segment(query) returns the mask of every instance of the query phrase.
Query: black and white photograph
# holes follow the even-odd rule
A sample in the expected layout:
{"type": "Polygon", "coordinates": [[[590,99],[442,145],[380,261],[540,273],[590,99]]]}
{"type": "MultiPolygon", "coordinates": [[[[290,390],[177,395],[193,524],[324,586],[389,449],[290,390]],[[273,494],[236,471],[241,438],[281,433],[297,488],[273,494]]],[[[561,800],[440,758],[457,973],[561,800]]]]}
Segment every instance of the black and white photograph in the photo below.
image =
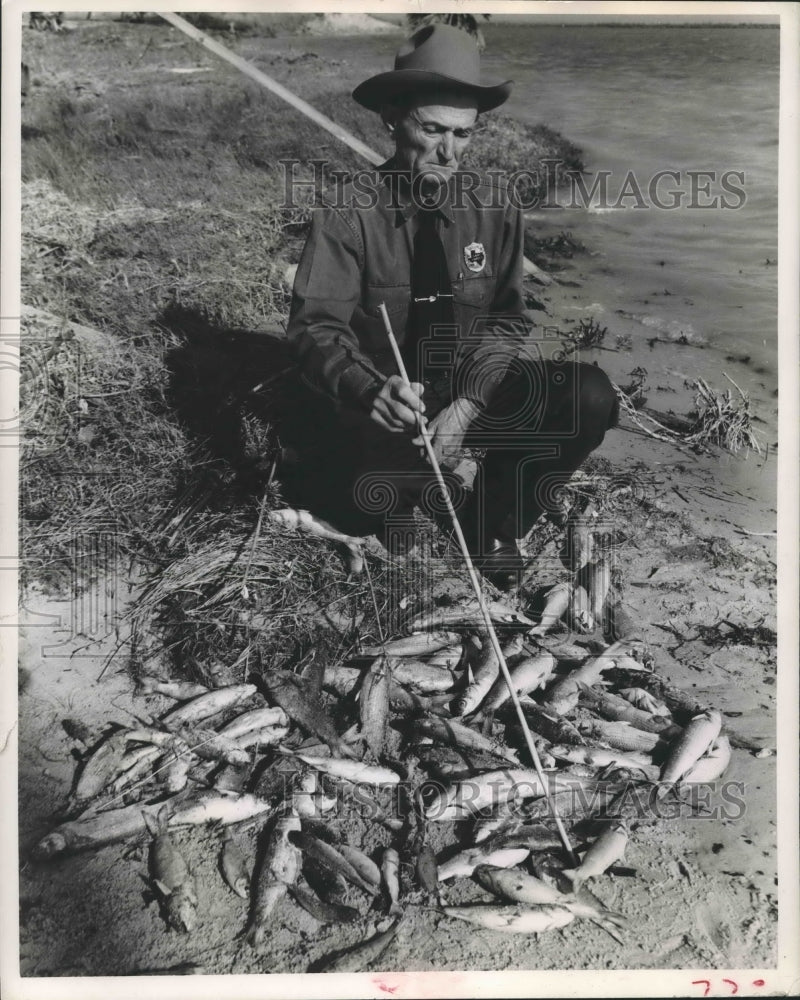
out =
{"type": "Polygon", "coordinates": [[[123,12],[107,4],[60,11],[4,5],[1,471],[3,879],[2,980],[8,998],[65,997],[791,996],[800,981],[797,838],[798,588],[798,5],[793,3],[486,3],[242,4],[237,12],[196,4],[123,12]]]}

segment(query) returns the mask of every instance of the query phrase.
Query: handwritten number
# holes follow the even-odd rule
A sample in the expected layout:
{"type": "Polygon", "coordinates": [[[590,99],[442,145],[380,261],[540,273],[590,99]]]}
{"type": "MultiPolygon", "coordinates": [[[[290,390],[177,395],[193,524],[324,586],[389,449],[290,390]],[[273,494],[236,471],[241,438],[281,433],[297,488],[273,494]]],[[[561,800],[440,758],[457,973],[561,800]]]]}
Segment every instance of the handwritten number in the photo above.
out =
{"type": "Polygon", "coordinates": [[[727,979],[723,979],[722,982],[730,984],[733,988],[730,995],[734,995],[738,993],[738,984],[731,980],[727,979]]]}
{"type": "Polygon", "coordinates": [[[692,981],[692,985],[705,984],[705,988],[703,996],[708,996],[711,986],[711,981],[705,980],[698,980],[696,981],[692,981]]]}

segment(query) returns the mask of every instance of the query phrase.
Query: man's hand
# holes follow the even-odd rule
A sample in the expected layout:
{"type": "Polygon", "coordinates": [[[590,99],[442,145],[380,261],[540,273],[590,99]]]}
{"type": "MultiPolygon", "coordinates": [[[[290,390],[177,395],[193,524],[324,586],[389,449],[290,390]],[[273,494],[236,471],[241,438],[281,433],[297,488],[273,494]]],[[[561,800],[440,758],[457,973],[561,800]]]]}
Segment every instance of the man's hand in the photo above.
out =
{"type": "MultiPolygon", "coordinates": [[[[463,446],[464,437],[471,422],[476,418],[480,411],[477,404],[464,398],[458,398],[435,417],[427,427],[431,437],[434,453],[440,463],[454,465],[463,446]]],[[[414,445],[425,446],[421,435],[412,440],[414,445]]]]}
{"type": "Polygon", "coordinates": [[[416,413],[424,414],[425,408],[422,398],[424,387],[419,383],[411,383],[410,389],[399,375],[393,375],[388,378],[374,399],[369,416],[380,425],[393,433],[401,433],[416,429],[417,425],[416,413]]]}

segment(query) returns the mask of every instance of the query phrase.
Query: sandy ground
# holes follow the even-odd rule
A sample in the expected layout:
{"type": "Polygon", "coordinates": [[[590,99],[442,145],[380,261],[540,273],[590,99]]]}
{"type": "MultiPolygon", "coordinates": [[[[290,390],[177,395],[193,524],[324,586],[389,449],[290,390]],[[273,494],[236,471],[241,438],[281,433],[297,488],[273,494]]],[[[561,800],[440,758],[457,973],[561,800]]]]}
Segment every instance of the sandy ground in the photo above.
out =
{"type": "MultiPolygon", "coordinates": [[[[20,696],[21,967],[24,975],[116,975],[199,962],[207,973],[301,972],[325,955],[362,939],[380,914],[369,914],[356,889],[352,901],[366,913],[363,923],[321,927],[288,899],[279,906],[271,935],[260,953],[243,946],[236,937],[246,922],[247,904],[225,887],[218,870],[220,832],[194,828],[176,838],[198,878],[201,920],[188,937],[167,929],[155,903],[148,903],[146,847],[119,845],[49,863],[32,863],[28,850],[51,827],[70,787],[80,745],[62,728],[64,719],[78,719],[97,734],[110,720],[125,724],[133,715],[160,713],[169,703],[156,696],[135,696],[127,668],[124,628],[116,633],[127,599],[122,579],[106,582],[112,592],[89,591],[78,604],[30,595],[21,653],[24,680],[20,696]],[[71,619],[85,620],[93,608],[103,610],[93,634],[109,632],[99,643],[72,633],[71,619]]],[[[777,906],[775,760],[737,749],[725,778],[732,783],[726,818],[682,817],[634,825],[626,860],[636,877],[608,877],[594,884],[596,896],[631,920],[624,946],[590,923],[578,923],[537,940],[472,929],[423,906],[413,906],[379,968],[402,970],[457,969],[616,969],[769,967],[775,960],[777,906]]],[[[609,435],[600,453],[620,469],[642,461],[641,489],[651,502],[651,513],[625,525],[630,533],[616,554],[626,582],[625,602],[655,650],[657,672],[719,709],[739,733],[775,746],[775,649],[729,643],[707,645],[697,637],[698,627],[722,620],[775,627],[775,539],[746,534],[774,526],[774,510],[755,487],[743,487],[742,480],[772,473],[753,457],[745,464],[680,451],[623,428],[609,435]]],[[[330,822],[338,833],[375,851],[389,842],[389,830],[352,822],[346,811],[330,822]]],[[[484,897],[470,880],[459,880],[447,894],[451,902],[484,897]]],[[[455,828],[441,823],[440,847],[454,842],[455,828]]],[[[236,839],[251,854],[254,831],[241,830],[236,839]]],[[[549,308],[556,309],[559,289],[552,288],[549,308]]],[[[726,806],[718,791],[709,804],[726,806]]]]}
{"type": "MultiPolygon", "coordinates": [[[[148,894],[146,845],[119,845],[46,863],[31,861],[30,848],[54,825],[67,795],[83,744],[65,731],[63,720],[78,719],[96,737],[106,724],[165,710],[166,700],[135,695],[128,669],[123,614],[130,598],[125,579],[112,577],[74,602],[33,592],[26,596],[21,634],[19,715],[20,961],[24,977],[124,975],[196,963],[208,974],[302,972],[325,955],[362,940],[381,917],[355,889],[350,900],[365,916],[352,926],[321,926],[288,899],[279,904],[267,942],[255,952],[237,938],[247,919],[247,903],[225,887],[218,869],[220,831],[194,828],[175,837],[197,879],[200,900],[198,928],[188,936],[169,930],[148,894]],[[101,613],[94,627],[84,624],[98,607],[101,613]]],[[[630,918],[623,945],[592,924],[579,922],[538,939],[478,930],[444,917],[414,894],[397,937],[375,970],[769,968],[776,960],[777,895],[775,757],[760,758],[736,748],[727,776],[743,805],[713,819],[687,816],[634,825],[626,860],[636,875],[598,879],[592,890],[608,906],[630,918]]],[[[698,627],[722,620],[775,628],[776,540],[766,534],[775,528],[774,460],[699,455],[651,440],[626,424],[608,437],[599,454],[621,470],[637,464],[650,512],[618,517],[628,531],[616,554],[626,582],[625,603],[655,651],[657,672],[722,711],[735,730],[772,748],[775,744],[775,649],[728,642],[710,645],[698,638],[698,627]]],[[[551,322],[575,316],[575,299],[596,303],[609,293],[591,258],[579,258],[570,274],[574,286],[554,285],[540,292],[551,322]]],[[[339,834],[373,853],[390,841],[387,828],[352,820],[346,810],[329,821],[339,834]]],[[[651,405],[686,413],[689,401],[670,369],[672,356],[666,347],[651,405]]],[[[618,380],[639,363],[654,371],[653,352],[637,341],[624,355],[599,352],[595,358],[618,380]]],[[[485,898],[475,883],[462,879],[446,892],[450,901],[485,898]]],[[[251,855],[254,830],[237,829],[236,840],[251,855]]],[[[457,829],[441,823],[439,847],[454,842],[457,829]]],[[[710,805],[724,805],[717,792],[710,805]]]]}

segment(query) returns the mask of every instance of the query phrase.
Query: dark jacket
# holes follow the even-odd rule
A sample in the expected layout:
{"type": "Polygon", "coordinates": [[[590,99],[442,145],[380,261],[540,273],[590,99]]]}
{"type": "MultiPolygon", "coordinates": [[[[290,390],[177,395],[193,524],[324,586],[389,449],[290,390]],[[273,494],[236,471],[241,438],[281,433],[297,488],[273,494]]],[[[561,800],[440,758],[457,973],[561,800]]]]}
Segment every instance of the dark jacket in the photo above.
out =
{"type": "MultiPolygon", "coordinates": [[[[314,212],[311,228],[295,278],[288,334],[305,382],[345,406],[366,410],[387,376],[398,373],[378,308],[384,301],[401,350],[407,335],[411,300],[410,281],[416,207],[403,177],[393,171],[391,161],[374,171],[365,171],[314,212]]],[[[438,227],[450,270],[456,327],[455,338],[449,334],[424,370],[428,375],[459,381],[459,371],[485,365],[486,377],[469,379],[469,389],[454,392],[485,405],[504,372],[505,362],[524,335],[522,286],[523,220],[520,210],[510,205],[501,181],[482,177],[471,191],[476,175],[467,175],[467,183],[451,178],[449,204],[442,206],[438,227]]]]}

